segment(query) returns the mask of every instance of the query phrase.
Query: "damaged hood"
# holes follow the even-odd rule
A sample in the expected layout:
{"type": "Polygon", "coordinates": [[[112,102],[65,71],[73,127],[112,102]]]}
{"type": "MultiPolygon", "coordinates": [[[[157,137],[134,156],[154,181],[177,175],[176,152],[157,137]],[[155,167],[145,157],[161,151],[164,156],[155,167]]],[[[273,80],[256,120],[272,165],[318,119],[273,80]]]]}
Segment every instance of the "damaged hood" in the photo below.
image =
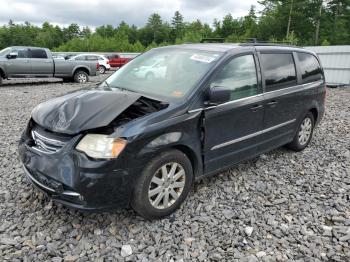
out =
{"type": "Polygon", "coordinates": [[[70,134],[75,134],[81,131],[106,126],[112,122],[115,118],[142,96],[134,92],[120,91],[88,90],[90,91],[80,91],[65,95],[61,97],[55,98],[41,104],[34,108],[32,115],[33,120],[42,127],[55,132],[70,134]]]}

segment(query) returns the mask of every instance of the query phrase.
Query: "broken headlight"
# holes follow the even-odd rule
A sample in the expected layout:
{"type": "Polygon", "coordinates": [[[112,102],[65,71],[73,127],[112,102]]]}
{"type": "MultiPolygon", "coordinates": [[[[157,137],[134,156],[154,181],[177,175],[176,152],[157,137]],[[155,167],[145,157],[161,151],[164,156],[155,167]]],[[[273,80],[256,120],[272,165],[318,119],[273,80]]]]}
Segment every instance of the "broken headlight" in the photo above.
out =
{"type": "Polygon", "coordinates": [[[124,139],[118,138],[111,138],[107,135],[97,134],[87,134],[81,140],[76,147],[76,149],[83,152],[89,156],[93,158],[115,158],[122,152],[128,142],[124,139]]]}

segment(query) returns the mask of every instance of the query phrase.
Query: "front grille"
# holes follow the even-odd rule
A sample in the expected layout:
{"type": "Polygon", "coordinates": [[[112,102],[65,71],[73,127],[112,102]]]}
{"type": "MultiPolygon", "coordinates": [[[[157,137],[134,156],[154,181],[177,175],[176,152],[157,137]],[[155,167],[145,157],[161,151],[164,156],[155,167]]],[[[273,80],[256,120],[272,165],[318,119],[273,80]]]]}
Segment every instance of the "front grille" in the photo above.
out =
{"type": "Polygon", "coordinates": [[[57,152],[67,143],[56,139],[50,138],[42,134],[35,130],[32,130],[31,133],[32,138],[34,142],[33,149],[37,150],[44,153],[52,154],[57,152]]]}

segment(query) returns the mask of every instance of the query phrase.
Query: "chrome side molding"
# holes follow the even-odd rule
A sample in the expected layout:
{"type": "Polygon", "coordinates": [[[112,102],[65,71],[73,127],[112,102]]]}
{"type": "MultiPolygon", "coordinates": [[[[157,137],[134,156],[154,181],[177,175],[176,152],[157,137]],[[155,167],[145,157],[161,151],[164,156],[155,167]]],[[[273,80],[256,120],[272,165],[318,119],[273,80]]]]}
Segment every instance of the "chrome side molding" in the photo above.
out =
{"type": "Polygon", "coordinates": [[[260,135],[274,130],[287,125],[295,122],[296,120],[297,119],[293,119],[288,121],[266,129],[250,134],[239,138],[222,143],[212,147],[211,150],[215,150],[223,147],[237,143],[260,135]]]}

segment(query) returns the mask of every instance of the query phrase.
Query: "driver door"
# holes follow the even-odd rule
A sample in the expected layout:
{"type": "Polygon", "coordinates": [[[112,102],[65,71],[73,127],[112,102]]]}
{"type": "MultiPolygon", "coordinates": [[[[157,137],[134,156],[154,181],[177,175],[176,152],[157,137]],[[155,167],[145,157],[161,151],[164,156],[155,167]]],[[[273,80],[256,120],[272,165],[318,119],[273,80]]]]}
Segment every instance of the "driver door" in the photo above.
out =
{"type": "Polygon", "coordinates": [[[17,48],[11,50],[11,53],[16,53],[18,54],[16,58],[8,58],[7,63],[7,67],[8,75],[9,77],[14,76],[28,76],[32,74],[32,68],[29,57],[29,52],[28,48],[17,48]]]}
{"type": "Polygon", "coordinates": [[[231,96],[230,101],[216,106],[210,109],[205,110],[205,134],[204,151],[205,173],[208,174],[230,166],[240,161],[257,154],[258,144],[257,136],[263,128],[264,109],[263,104],[263,96],[257,68],[257,56],[252,52],[233,57],[218,73],[210,84],[210,88],[217,87],[226,88],[231,91],[231,96]]]}

